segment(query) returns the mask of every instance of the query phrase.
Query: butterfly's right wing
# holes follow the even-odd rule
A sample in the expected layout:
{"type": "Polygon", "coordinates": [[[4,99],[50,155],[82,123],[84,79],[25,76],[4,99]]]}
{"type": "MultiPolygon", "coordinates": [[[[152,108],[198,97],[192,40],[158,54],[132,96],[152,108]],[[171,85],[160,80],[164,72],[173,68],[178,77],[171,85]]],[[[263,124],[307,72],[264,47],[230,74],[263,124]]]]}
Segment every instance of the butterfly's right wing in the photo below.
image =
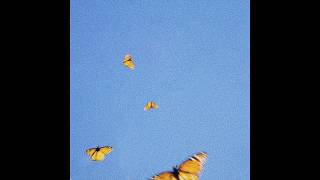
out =
{"type": "Polygon", "coordinates": [[[174,175],[172,172],[163,172],[150,178],[148,179],[151,180],[178,180],[174,175]]]}

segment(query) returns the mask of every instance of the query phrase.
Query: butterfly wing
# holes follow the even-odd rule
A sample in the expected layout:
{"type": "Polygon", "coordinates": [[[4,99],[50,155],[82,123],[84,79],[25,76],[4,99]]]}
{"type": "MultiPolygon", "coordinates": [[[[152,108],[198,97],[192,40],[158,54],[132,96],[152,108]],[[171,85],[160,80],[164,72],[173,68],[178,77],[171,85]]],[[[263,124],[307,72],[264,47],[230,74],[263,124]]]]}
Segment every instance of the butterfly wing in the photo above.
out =
{"type": "Polygon", "coordinates": [[[96,148],[91,148],[86,150],[86,154],[90,156],[90,157],[96,152],[96,148]]]}
{"type": "Polygon", "coordinates": [[[155,102],[151,101],[147,103],[144,108],[145,111],[152,109],[150,108],[158,109],[159,107],[155,102]]]}
{"type": "Polygon", "coordinates": [[[206,152],[199,152],[188,159],[181,164],[180,165],[178,169],[179,173],[179,177],[180,176],[184,177],[181,179],[190,180],[197,180],[199,175],[201,172],[203,168],[204,163],[205,163],[208,156],[206,152]]]}
{"type": "Polygon", "coordinates": [[[126,54],[124,58],[124,61],[131,60],[132,58],[130,54],[126,54]]]}
{"type": "Polygon", "coordinates": [[[127,54],[128,55],[125,55],[123,62],[124,65],[130,69],[132,69],[132,71],[135,67],[134,63],[133,63],[131,55],[127,54]]]}
{"type": "Polygon", "coordinates": [[[179,167],[174,167],[174,172],[163,172],[150,178],[149,180],[199,180],[199,175],[201,172],[204,164],[208,156],[206,152],[199,152],[191,157],[187,160],[182,163],[181,163],[179,167]],[[176,173],[178,177],[175,176],[176,173]],[[177,172],[178,170],[178,174],[177,172]]]}
{"type": "Polygon", "coordinates": [[[89,155],[91,159],[91,160],[96,161],[100,161],[104,160],[105,156],[105,155],[109,154],[112,150],[112,147],[108,146],[104,146],[99,149],[99,151],[97,151],[97,148],[91,148],[87,150],[86,151],[87,155],[89,155]]]}
{"type": "Polygon", "coordinates": [[[104,154],[105,155],[107,155],[112,152],[113,148],[109,146],[103,146],[105,147],[101,147],[99,151],[100,152],[104,154]]]}
{"type": "Polygon", "coordinates": [[[96,151],[91,157],[91,160],[96,161],[100,161],[104,160],[105,156],[105,154],[104,153],[100,151],[96,151]]]}
{"type": "Polygon", "coordinates": [[[129,61],[124,61],[123,64],[130,69],[132,69],[132,71],[135,67],[135,66],[132,60],[127,60],[129,61]]]}
{"type": "Polygon", "coordinates": [[[163,172],[150,178],[149,180],[178,180],[174,175],[172,172],[163,172]]]}
{"type": "Polygon", "coordinates": [[[179,173],[178,177],[179,177],[180,180],[199,180],[199,177],[196,175],[188,173],[179,173]]]}
{"type": "Polygon", "coordinates": [[[104,157],[101,156],[104,154],[100,154],[102,153],[96,150],[98,149],[94,148],[89,148],[91,149],[86,150],[87,155],[89,155],[91,159],[92,160],[94,161],[103,160],[104,157]]]}
{"type": "Polygon", "coordinates": [[[155,102],[151,102],[151,107],[155,109],[158,109],[159,107],[155,102]]]}
{"type": "Polygon", "coordinates": [[[150,110],[151,106],[152,108],[152,104],[153,103],[149,102],[144,106],[144,109],[145,111],[150,110]]]}

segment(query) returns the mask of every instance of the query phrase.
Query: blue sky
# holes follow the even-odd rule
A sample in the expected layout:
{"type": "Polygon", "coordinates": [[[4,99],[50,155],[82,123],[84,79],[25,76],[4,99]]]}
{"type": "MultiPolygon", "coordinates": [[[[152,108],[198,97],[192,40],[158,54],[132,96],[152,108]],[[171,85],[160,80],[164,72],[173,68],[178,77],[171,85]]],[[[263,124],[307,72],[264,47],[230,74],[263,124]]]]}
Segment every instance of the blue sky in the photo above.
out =
{"type": "Polygon", "coordinates": [[[249,139],[250,121],[249,110],[250,78],[250,42],[249,0],[243,0],[183,0],[142,1],[108,0],[71,0],[71,60],[70,64],[71,88],[70,120],[71,130],[70,173],[73,180],[143,180],[163,171],[171,170],[173,165],[177,165],[196,152],[205,151],[209,154],[207,162],[201,175],[201,180],[221,179],[226,180],[249,180],[250,143],[249,139]],[[110,145],[115,149],[103,162],[92,162],[85,153],[85,149],[97,146],[110,145]],[[132,55],[136,68],[133,72],[122,65],[122,59],[127,52],[132,55]],[[146,112],[142,108],[151,99],[159,105],[159,110],[146,112]]]}

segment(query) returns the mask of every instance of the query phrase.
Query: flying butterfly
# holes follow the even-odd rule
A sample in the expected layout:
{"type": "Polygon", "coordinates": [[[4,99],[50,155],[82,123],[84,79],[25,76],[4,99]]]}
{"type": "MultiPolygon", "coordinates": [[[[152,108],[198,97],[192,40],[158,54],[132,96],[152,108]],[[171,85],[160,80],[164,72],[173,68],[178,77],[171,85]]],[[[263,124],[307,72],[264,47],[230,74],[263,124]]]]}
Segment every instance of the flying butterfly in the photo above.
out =
{"type": "Polygon", "coordinates": [[[133,62],[132,58],[130,54],[126,54],[123,61],[124,66],[125,66],[130,69],[132,70],[136,67],[135,66],[133,62]]]}
{"type": "Polygon", "coordinates": [[[160,108],[159,107],[155,102],[151,101],[149,102],[144,106],[144,110],[147,111],[151,109],[151,108],[156,109],[160,108]]]}
{"type": "Polygon", "coordinates": [[[105,159],[105,156],[112,152],[113,148],[109,146],[105,146],[101,147],[97,146],[96,148],[91,148],[86,150],[86,153],[89,157],[90,155],[91,160],[96,161],[101,161],[105,159]]]}
{"type": "Polygon", "coordinates": [[[150,178],[149,180],[199,180],[199,176],[203,168],[204,163],[205,163],[208,156],[209,155],[205,152],[200,152],[190,157],[178,166],[173,167],[173,172],[168,171],[160,173],[150,178]]]}

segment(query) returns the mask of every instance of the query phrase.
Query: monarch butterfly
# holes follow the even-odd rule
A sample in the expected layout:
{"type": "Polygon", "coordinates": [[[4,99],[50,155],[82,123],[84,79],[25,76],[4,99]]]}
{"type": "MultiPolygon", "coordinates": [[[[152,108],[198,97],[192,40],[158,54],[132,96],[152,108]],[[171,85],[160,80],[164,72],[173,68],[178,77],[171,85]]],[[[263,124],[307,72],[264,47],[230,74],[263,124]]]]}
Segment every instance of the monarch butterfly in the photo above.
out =
{"type": "Polygon", "coordinates": [[[159,107],[155,102],[151,101],[149,102],[144,106],[144,110],[146,111],[152,109],[150,108],[158,109],[159,107]]]}
{"type": "Polygon", "coordinates": [[[203,166],[208,156],[209,155],[205,152],[200,152],[196,154],[195,154],[191,157],[190,157],[178,166],[173,167],[173,172],[163,172],[152,177],[148,180],[199,180],[199,175],[201,172],[203,168],[203,166]]]}
{"type": "Polygon", "coordinates": [[[105,156],[110,153],[113,149],[113,148],[109,146],[106,146],[100,147],[99,146],[95,148],[91,148],[86,150],[86,154],[90,156],[91,160],[96,161],[100,161],[104,160],[105,156]]]}
{"type": "Polygon", "coordinates": [[[132,70],[136,67],[135,66],[132,60],[132,58],[130,54],[126,54],[123,61],[123,64],[127,67],[132,70]]]}

